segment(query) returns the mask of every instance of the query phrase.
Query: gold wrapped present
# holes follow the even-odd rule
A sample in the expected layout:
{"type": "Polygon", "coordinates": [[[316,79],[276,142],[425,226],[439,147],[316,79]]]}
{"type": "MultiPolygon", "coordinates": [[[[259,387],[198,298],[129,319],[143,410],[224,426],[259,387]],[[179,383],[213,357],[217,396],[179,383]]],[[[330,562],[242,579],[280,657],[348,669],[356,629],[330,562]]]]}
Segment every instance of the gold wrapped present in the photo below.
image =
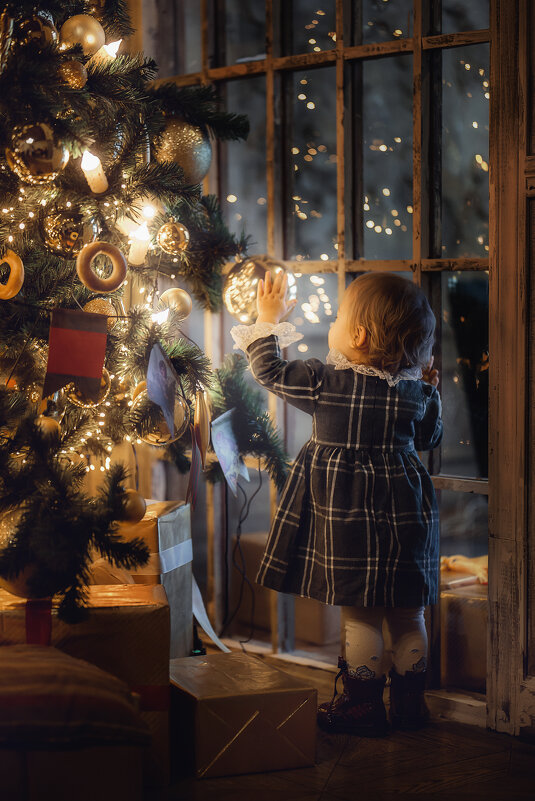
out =
{"type": "Polygon", "coordinates": [[[175,658],[189,656],[192,648],[192,548],[190,518],[190,506],[181,502],[159,502],[149,505],[145,515],[141,521],[135,524],[122,524],[118,531],[126,541],[140,536],[146,543],[150,551],[149,561],[147,565],[129,573],[136,584],[163,584],[169,602],[171,631],[170,640],[170,657],[175,658]]]}
{"type": "Polygon", "coordinates": [[[140,696],[140,709],[152,735],[152,746],[149,752],[144,778],[149,785],[159,786],[167,784],[169,779],[169,608],[164,589],[160,586],[140,586],[132,585],[93,585],[88,588],[89,617],[79,624],[69,624],[57,619],[57,606],[54,602],[28,601],[0,589],[0,645],[13,645],[27,642],[53,646],[74,657],[85,660],[121,679],[140,696]]]}
{"type": "Polygon", "coordinates": [[[185,772],[194,769],[198,778],[286,769],[314,765],[315,758],[317,690],[303,682],[267,664],[258,658],[241,653],[217,654],[172,660],[170,664],[172,719],[172,747],[173,761],[179,762],[185,772]]]}

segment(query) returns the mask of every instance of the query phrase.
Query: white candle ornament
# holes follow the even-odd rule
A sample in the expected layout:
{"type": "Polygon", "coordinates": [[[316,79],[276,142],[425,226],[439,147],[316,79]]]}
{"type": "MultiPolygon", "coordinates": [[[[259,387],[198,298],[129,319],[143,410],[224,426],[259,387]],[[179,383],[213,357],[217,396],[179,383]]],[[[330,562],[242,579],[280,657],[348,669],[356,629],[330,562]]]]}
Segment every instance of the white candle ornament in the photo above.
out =
{"type": "Polygon", "coordinates": [[[146,223],[142,223],[133,234],[131,245],[128,257],[128,262],[133,265],[140,265],[144,263],[148,250],[150,239],[150,234],[146,223]]]}
{"type": "Polygon", "coordinates": [[[103,45],[95,54],[90,61],[96,62],[113,60],[117,57],[118,50],[123,40],[121,39],[106,45],[103,45]]]}
{"type": "Polygon", "coordinates": [[[89,151],[85,151],[82,158],[81,167],[91,191],[97,195],[107,190],[109,185],[101,163],[100,159],[89,151]]]}

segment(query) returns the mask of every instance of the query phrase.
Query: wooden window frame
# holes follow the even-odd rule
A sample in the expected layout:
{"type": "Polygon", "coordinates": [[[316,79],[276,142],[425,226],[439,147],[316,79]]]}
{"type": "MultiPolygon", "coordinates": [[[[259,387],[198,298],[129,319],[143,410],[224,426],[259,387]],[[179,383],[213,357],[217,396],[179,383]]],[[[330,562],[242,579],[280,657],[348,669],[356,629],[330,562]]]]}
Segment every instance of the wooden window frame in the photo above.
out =
{"type": "MultiPolygon", "coordinates": [[[[332,64],[336,65],[338,181],[337,193],[339,260],[298,262],[299,272],[336,273],[342,290],[346,273],[372,269],[411,270],[419,284],[428,275],[447,270],[489,271],[491,378],[489,392],[489,481],[439,475],[433,477],[436,488],[489,494],[489,625],[488,629],[487,726],[518,734],[525,709],[534,711],[535,677],[526,676],[525,657],[529,643],[527,615],[528,580],[535,572],[535,529],[527,512],[535,461],[528,449],[531,416],[528,405],[528,339],[530,310],[528,272],[527,199],[535,194],[535,157],[526,155],[530,81],[527,69],[530,41],[528,32],[529,8],[528,0],[490,0],[490,26],[488,30],[421,37],[427,0],[413,0],[413,37],[385,43],[343,48],[344,0],[336,0],[337,42],[333,51],[278,57],[273,52],[275,22],[281,0],[267,0],[266,58],[259,61],[213,68],[209,64],[208,0],[201,0],[202,28],[202,71],[173,78],[181,86],[215,83],[260,74],[266,75],[268,248],[275,256],[282,253],[277,228],[277,190],[274,107],[277,77],[284,71],[332,64]],[[396,261],[350,260],[345,254],[344,183],[344,63],[353,60],[405,53],[413,53],[414,85],[421,88],[424,68],[423,51],[490,42],[489,259],[428,259],[423,257],[422,226],[422,185],[426,177],[417,158],[413,166],[413,259],[396,261]]],[[[422,147],[422,107],[415,104],[413,142],[422,147]]],[[[207,314],[206,331],[207,350],[218,340],[217,321],[207,314]]],[[[209,524],[209,553],[216,539],[213,522],[209,524]]],[[[209,567],[212,577],[222,565],[216,556],[209,567]]],[[[273,640],[274,651],[281,648],[281,640],[273,640]]],[[[130,0],[133,6],[139,6],[141,0],[130,0]]],[[[530,631],[531,640],[535,642],[535,631],[530,631]]]]}

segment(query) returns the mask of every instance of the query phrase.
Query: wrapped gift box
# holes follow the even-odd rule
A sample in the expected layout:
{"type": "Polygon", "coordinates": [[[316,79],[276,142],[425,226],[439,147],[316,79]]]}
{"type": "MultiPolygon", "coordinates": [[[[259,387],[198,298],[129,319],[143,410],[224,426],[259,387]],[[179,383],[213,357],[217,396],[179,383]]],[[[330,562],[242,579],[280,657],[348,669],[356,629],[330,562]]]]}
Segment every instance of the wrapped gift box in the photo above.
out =
{"type": "MultiPolygon", "coordinates": [[[[316,645],[326,645],[340,642],[340,607],[330,606],[309,598],[294,597],[295,631],[296,639],[316,645]]],[[[267,532],[241,534],[240,543],[244,559],[246,574],[253,586],[255,595],[254,622],[255,629],[270,631],[270,590],[257,584],[255,580],[267,540],[267,532]]],[[[242,626],[249,627],[251,622],[251,599],[248,589],[244,594],[236,619],[242,626]]],[[[230,565],[231,594],[230,609],[234,610],[238,602],[241,578],[240,573],[230,565]]],[[[236,542],[235,537],[232,542],[232,552],[236,542]]]]}
{"type": "Polygon", "coordinates": [[[148,545],[151,554],[147,565],[129,573],[136,584],[162,584],[165,589],[169,603],[171,632],[170,639],[170,658],[189,656],[192,648],[192,548],[189,504],[174,502],[159,502],[149,505],[143,519],[138,524],[122,524],[118,531],[126,541],[140,536],[148,545]]]}
{"type": "Polygon", "coordinates": [[[172,746],[173,762],[178,761],[184,770],[194,769],[198,778],[286,769],[314,765],[315,756],[317,693],[315,689],[279,670],[264,663],[261,659],[241,653],[223,653],[170,661],[171,694],[172,746]]]}
{"type": "Polygon", "coordinates": [[[0,589],[0,645],[11,645],[30,642],[53,646],[74,657],[85,660],[121,679],[134,691],[140,695],[140,710],[152,734],[152,746],[148,754],[145,777],[148,784],[156,786],[169,783],[169,606],[162,586],[139,586],[133,585],[93,585],[88,588],[89,614],[88,619],[76,624],[69,624],[57,619],[57,605],[52,604],[52,608],[38,601],[27,601],[0,589]]]}
{"type": "MultiPolygon", "coordinates": [[[[442,589],[440,595],[441,666],[441,682],[443,687],[462,689],[477,692],[486,693],[486,660],[488,604],[488,587],[477,583],[452,589],[442,589]]],[[[461,574],[452,575],[447,579],[464,578],[461,574]]]]}

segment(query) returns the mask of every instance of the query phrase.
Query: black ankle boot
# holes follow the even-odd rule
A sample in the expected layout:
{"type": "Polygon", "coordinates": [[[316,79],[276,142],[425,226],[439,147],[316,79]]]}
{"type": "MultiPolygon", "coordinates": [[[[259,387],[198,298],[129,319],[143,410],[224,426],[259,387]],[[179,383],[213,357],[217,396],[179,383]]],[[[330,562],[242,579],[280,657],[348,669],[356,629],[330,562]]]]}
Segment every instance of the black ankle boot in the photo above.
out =
{"type": "Polygon", "coordinates": [[[333,699],[329,702],[320,705],[317,717],[319,726],[325,731],[333,733],[347,733],[365,737],[380,737],[386,735],[389,729],[383,699],[383,692],[386,681],[385,676],[378,679],[367,679],[349,674],[347,664],[343,658],[339,657],[338,662],[339,672],[336,677],[333,699]],[[341,676],[343,684],[343,694],[337,694],[337,681],[341,676]]]}
{"type": "Polygon", "coordinates": [[[402,676],[393,668],[390,672],[391,681],[390,696],[390,720],[393,728],[404,730],[414,730],[424,727],[429,722],[430,714],[425,701],[424,693],[426,682],[426,671],[415,672],[411,671],[407,672],[402,676]]]}

